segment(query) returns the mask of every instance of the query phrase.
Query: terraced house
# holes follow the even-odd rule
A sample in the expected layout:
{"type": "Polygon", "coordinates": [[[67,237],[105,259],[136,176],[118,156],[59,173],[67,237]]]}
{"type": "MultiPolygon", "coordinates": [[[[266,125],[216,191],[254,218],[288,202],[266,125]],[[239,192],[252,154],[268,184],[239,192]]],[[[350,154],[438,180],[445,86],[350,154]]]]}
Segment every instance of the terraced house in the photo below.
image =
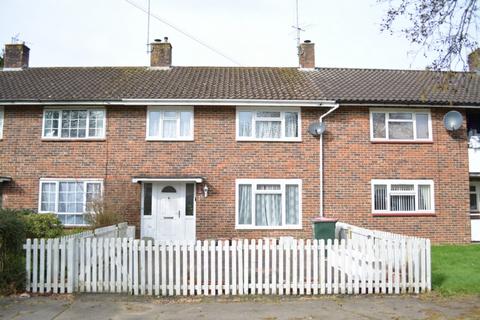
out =
{"type": "Polygon", "coordinates": [[[89,202],[99,197],[123,205],[129,222],[136,225],[138,236],[164,240],[175,239],[244,238],[289,236],[304,238],[312,236],[312,219],[317,217],[332,218],[365,227],[430,238],[437,242],[467,242],[480,239],[480,118],[480,82],[478,53],[470,56],[471,72],[442,73],[427,71],[326,68],[315,68],[314,44],[307,41],[301,45],[300,67],[284,68],[262,67],[172,67],[172,45],[168,42],[152,43],[151,65],[139,67],[29,67],[29,48],[23,44],[5,45],[5,66],[0,73],[0,197],[3,208],[31,208],[39,213],[55,212],[66,226],[83,226],[89,202]],[[461,114],[461,128],[450,131],[444,120],[446,113],[454,110],[461,114]]]}

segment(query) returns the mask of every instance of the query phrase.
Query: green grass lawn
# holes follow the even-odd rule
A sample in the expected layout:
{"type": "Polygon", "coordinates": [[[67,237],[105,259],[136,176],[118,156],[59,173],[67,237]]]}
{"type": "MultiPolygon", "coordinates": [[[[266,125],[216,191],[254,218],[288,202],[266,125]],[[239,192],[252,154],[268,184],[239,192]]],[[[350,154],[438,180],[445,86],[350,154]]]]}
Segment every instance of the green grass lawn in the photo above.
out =
{"type": "Polygon", "coordinates": [[[442,294],[448,295],[457,294],[480,294],[480,245],[471,244],[473,245],[446,245],[432,246],[432,290],[436,291],[442,294]]]}

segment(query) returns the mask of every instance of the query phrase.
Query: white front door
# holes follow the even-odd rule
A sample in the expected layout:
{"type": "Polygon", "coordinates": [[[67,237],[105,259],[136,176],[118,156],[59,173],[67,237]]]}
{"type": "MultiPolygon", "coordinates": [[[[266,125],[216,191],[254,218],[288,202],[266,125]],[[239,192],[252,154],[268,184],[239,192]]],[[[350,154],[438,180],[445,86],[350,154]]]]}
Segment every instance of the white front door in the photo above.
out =
{"type": "Polygon", "coordinates": [[[172,182],[165,183],[145,183],[143,189],[144,198],[143,199],[142,222],[142,238],[149,237],[161,241],[184,240],[195,240],[194,192],[194,183],[172,182]]]}

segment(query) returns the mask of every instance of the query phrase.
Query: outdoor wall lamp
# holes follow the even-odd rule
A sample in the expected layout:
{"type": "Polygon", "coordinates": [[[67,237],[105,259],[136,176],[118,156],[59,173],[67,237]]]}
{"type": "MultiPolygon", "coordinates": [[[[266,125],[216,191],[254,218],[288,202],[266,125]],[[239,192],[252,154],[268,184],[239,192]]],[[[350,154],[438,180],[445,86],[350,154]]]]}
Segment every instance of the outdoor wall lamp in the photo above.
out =
{"type": "Polygon", "coordinates": [[[207,196],[208,198],[208,193],[209,189],[207,185],[208,184],[205,184],[203,190],[205,199],[207,196]]]}

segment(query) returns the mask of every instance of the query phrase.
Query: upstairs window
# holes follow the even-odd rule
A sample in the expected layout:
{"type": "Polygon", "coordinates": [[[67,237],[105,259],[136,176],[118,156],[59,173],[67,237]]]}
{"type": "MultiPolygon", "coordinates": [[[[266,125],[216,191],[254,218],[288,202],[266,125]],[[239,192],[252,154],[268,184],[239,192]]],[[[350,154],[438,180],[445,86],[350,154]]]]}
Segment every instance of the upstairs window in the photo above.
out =
{"type": "Polygon", "coordinates": [[[43,129],[43,133],[42,137],[48,139],[101,139],[105,137],[105,110],[101,109],[69,110],[51,109],[44,110],[43,129]]]}
{"type": "Polygon", "coordinates": [[[372,205],[373,213],[430,213],[434,213],[434,205],[433,180],[372,180],[372,205]]]}
{"type": "Polygon", "coordinates": [[[184,108],[162,107],[150,107],[147,112],[147,140],[193,140],[193,108],[191,107],[184,108]]]}
{"type": "Polygon", "coordinates": [[[262,109],[242,108],[238,107],[237,110],[236,122],[237,140],[244,141],[301,141],[301,131],[300,108],[276,109],[268,108],[262,109]]]}
{"type": "Polygon", "coordinates": [[[63,224],[67,226],[73,226],[86,225],[87,223],[85,216],[90,209],[89,206],[92,202],[101,197],[102,191],[102,180],[93,180],[63,179],[59,180],[49,179],[42,179],[40,183],[40,196],[39,213],[55,213],[63,224]]]}
{"type": "Polygon", "coordinates": [[[384,110],[370,109],[370,117],[371,139],[373,141],[432,141],[431,118],[431,114],[429,110],[389,110],[384,110]]]}
{"type": "Polygon", "coordinates": [[[237,205],[237,229],[276,229],[301,228],[301,180],[297,179],[237,179],[237,195],[236,199],[237,205]]]}
{"type": "Polygon", "coordinates": [[[4,138],[3,137],[3,131],[4,115],[4,111],[3,107],[0,107],[0,139],[4,138]]]}

